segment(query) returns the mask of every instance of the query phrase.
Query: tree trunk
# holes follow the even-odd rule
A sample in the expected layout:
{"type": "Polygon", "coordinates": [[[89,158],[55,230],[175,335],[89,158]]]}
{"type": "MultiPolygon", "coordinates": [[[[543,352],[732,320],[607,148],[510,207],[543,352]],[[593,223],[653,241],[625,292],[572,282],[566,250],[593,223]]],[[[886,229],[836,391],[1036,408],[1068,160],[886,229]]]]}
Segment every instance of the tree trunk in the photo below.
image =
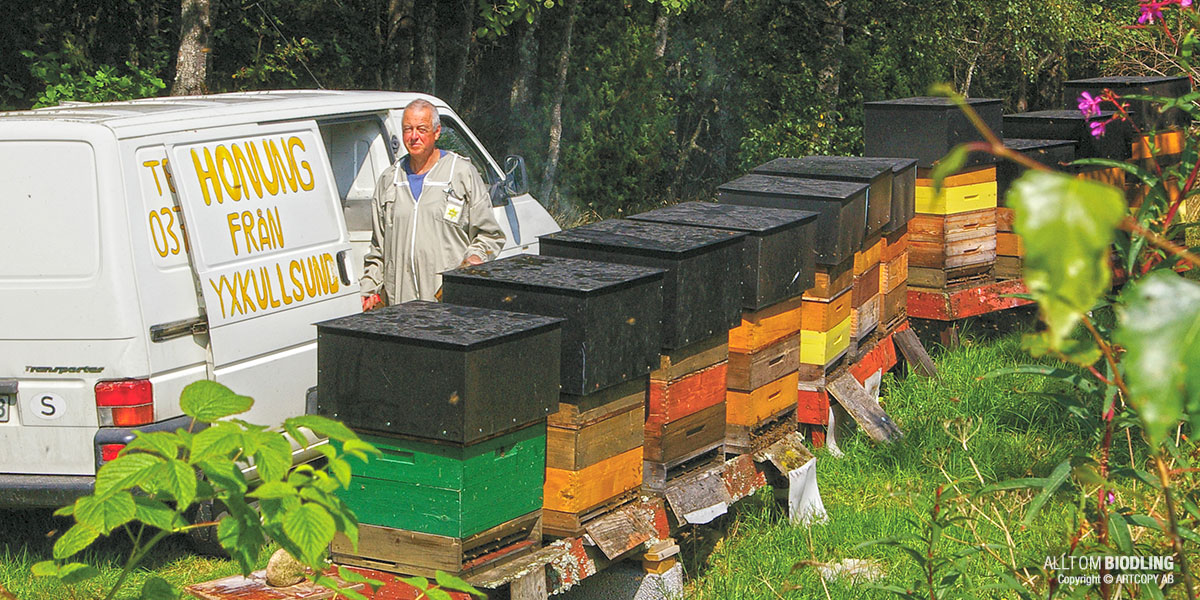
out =
{"type": "Polygon", "coordinates": [[[384,39],[384,50],[385,64],[383,70],[383,88],[391,90],[400,90],[411,86],[411,69],[413,54],[414,0],[388,0],[388,5],[386,21],[387,27],[384,39]]]}
{"type": "Polygon", "coordinates": [[[657,14],[654,25],[654,31],[656,43],[655,50],[655,55],[656,59],[661,59],[664,57],[668,41],[669,21],[670,15],[666,9],[659,5],[657,14]]]}
{"type": "Polygon", "coordinates": [[[845,44],[845,21],[846,5],[840,0],[825,0],[825,6],[829,11],[827,19],[822,23],[822,58],[823,65],[818,75],[818,84],[820,92],[827,98],[836,100],[840,91],[840,75],[845,44]]]}
{"type": "Polygon", "coordinates": [[[508,154],[518,154],[518,142],[520,127],[529,122],[532,90],[532,82],[536,73],[538,59],[539,45],[536,33],[540,19],[535,19],[533,22],[522,27],[518,41],[518,58],[517,71],[510,92],[509,102],[511,118],[508,139],[508,154]]]}
{"type": "Polygon", "coordinates": [[[453,76],[450,91],[446,99],[452,107],[461,107],[471,52],[474,42],[475,0],[463,0],[461,9],[460,26],[458,33],[458,43],[460,51],[456,61],[453,66],[453,76]]]}
{"type": "Polygon", "coordinates": [[[176,66],[176,74],[171,94],[176,96],[205,94],[207,90],[206,80],[210,38],[212,28],[210,17],[210,0],[181,0],[181,34],[176,66]]]}
{"type": "Polygon", "coordinates": [[[541,194],[544,199],[549,199],[553,190],[555,174],[560,151],[562,130],[562,106],[565,93],[572,41],[573,30],[577,16],[579,0],[568,0],[567,8],[568,12],[563,44],[559,52],[555,87],[553,95],[547,161],[543,177],[541,194]]]}
{"type": "Polygon", "coordinates": [[[416,61],[415,59],[416,72],[414,80],[417,91],[436,94],[437,64],[437,2],[432,0],[421,0],[415,3],[415,19],[417,29],[415,43],[416,61]]]}

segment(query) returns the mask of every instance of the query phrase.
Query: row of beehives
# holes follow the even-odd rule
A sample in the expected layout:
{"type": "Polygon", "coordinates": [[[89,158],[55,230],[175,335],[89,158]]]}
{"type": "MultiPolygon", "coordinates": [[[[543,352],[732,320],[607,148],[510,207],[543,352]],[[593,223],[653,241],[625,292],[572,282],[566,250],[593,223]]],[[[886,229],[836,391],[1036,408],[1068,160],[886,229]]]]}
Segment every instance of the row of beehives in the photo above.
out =
{"type": "Polygon", "coordinates": [[[335,554],[346,562],[404,572],[468,571],[535,546],[542,533],[562,537],[580,534],[588,520],[643,493],[662,494],[679,478],[734,453],[750,453],[797,429],[798,391],[836,367],[843,356],[864,354],[881,320],[894,329],[904,310],[884,300],[904,284],[894,273],[885,285],[884,249],[901,256],[904,227],[912,206],[913,160],[814,157],[773,161],[752,174],[721,187],[719,203],[689,203],[564,231],[541,239],[541,256],[519,256],[445,273],[442,304],[417,302],[319,324],[319,410],[367,435],[385,454],[356,474],[344,498],[365,526],[357,551],[335,543],[335,554]],[[887,185],[854,182],[860,172],[885,173],[887,185]]]}

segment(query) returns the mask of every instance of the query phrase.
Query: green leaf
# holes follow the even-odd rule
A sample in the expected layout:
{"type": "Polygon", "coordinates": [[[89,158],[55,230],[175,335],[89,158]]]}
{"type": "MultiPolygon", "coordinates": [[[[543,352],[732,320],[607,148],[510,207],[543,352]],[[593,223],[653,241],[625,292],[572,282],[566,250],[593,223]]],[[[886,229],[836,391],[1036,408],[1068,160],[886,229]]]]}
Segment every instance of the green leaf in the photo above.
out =
{"type": "Polygon", "coordinates": [[[174,589],[165,579],[156,576],[146,580],[141,589],[140,600],[177,600],[180,596],[179,592],[174,589]]]}
{"type": "Polygon", "coordinates": [[[934,164],[931,176],[933,181],[934,195],[939,194],[942,190],[944,179],[961,170],[967,159],[969,154],[968,148],[964,145],[957,145],[949,153],[934,164]]]}
{"type": "Polygon", "coordinates": [[[53,557],[59,560],[66,559],[84,549],[99,537],[100,532],[96,529],[81,523],[76,523],[55,542],[53,549],[53,557]]]}
{"type": "Polygon", "coordinates": [[[75,504],[75,517],[77,522],[97,530],[103,534],[107,534],[116,528],[132,520],[135,515],[135,504],[132,496],[128,491],[123,491],[104,496],[86,496],[78,498],[75,504]]]}
{"type": "Polygon", "coordinates": [[[143,523],[162,530],[171,531],[186,524],[185,520],[177,513],[163,502],[142,496],[135,496],[133,500],[135,504],[135,514],[134,518],[143,523]]]}
{"type": "Polygon", "coordinates": [[[59,508],[52,513],[55,516],[70,516],[74,514],[74,504],[69,504],[59,508]]]}
{"type": "Polygon", "coordinates": [[[57,575],[64,584],[70,585],[79,583],[95,577],[101,574],[100,570],[90,565],[79,563],[69,563],[61,566],[57,575]]]}
{"type": "Polygon", "coordinates": [[[1120,326],[1113,339],[1127,351],[1122,361],[1126,368],[1126,380],[1132,396],[1130,403],[1137,409],[1152,447],[1161,443],[1183,416],[1185,405],[1192,416],[1193,423],[1200,426],[1200,284],[1186,280],[1170,271],[1160,270],[1148,275],[1131,287],[1122,297],[1124,307],[1120,315],[1120,326]]]}
{"type": "Polygon", "coordinates": [[[217,527],[218,542],[239,565],[243,575],[248,575],[253,569],[259,551],[265,542],[260,528],[250,518],[244,517],[240,518],[233,515],[226,515],[220,521],[217,527]]]}
{"type": "Polygon", "coordinates": [[[982,377],[988,379],[1006,375],[1021,374],[1028,374],[1039,375],[1066,382],[1086,394],[1094,393],[1101,390],[1095,381],[1075,372],[1066,369],[1045,365],[1020,365],[1013,367],[1004,368],[993,370],[982,377]]]}
{"type": "Polygon", "coordinates": [[[1116,546],[1119,551],[1127,555],[1134,554],[1133,544],[1128,524],[1123,515],[1113,512],[1108,514],[1108,526],[1110,538],[1116,546]]]}
{"type": "Polygon", "coordinates": [[[312,563],[318,561],[325,548],[332,540],[336,532],[335,524],[333,519],[325,508],[313,503],[304,503],[297,510],[286,513],[283,518],[282,528],[287,537],[302,551],[305,562],[312,563]]]}
{"type": "Polygon", "coordinates": [[[344,452],[355,457],[360,459],[364,463],[368,462],[368,455],[383,455],[379,449],[367,442],[360,439],[353,439],[344,442],[343,447],[344,452]]]}
{"type": "Polygon", "coordinates": [[[129,489],[140,485],[154,478],[157,467],[163,464],[164,459],[155,455],[143,453],[134,453],[121,456],[114,460],[104,464],[97,473],[95,487],[95,495],[102,496],[114,492],[129,489]]]}
{"type": "Polygon", "coordinates": [[[196,473],[189,464],[180,460],[172,459],[160,465],[155,474],[156,480],[163,490],[170,494],[175,499],[180,510],[186,509],[195,499],[197,490],[196,473]]]}
{"type": "Polygon", "coordinates": [[[135,450],[154,453],[166,458],[177,458],[181,440],[175,434],[167,432],[153,432],[149,433],[137,432],[137,436],[126,446],[124,452],[128,453],[135,450]]]}
{"type": "Polygon", "coordinates": [[[402,578],[397,578],[401,581],[406,584],[419,590],[424,591],[429,589],[429,583],[427,579],[423,577],[415,576],[414,577],[402,578]]]}
{"type": "Polygon", "coordinates": [[[272,481],[261,485],[247,495],[248,496],[258,498],[284,498],[290,496],[295,496],[297,493],[296,489],[286,483],[277,481],[272,481]]]}
{"type": "Polygon", "coordinates": [[[290,418],[285,422],[293,426],[305,427],[321,436],[343,442],[353,439],[358,439],[357,435],[342,423],[319,415],[303,415],[290,418]]]}
{"type": "Polygon", "coordinates": [[[189,460],[194,463],[211,458],[227,458],[243,446],[243,430],[236,425],[224,422],[215,424],[196,435],[192,442],[189,460]]]}
{"type": "Polygon", "coordinates": [[[209,480],[229,492],[240,496],[248,490],[244,475],[234,462],[218,460],[205,460],[195,464],[209,480]]]}
{"type": "Polygon", "coordinates": [[[425,591],[427,597],[431,600],[452,600],[451,594],[439,588],[431,588],[425,591]]]}
{"type": "Polygon", "coordinates": [[[474,595],[478,597],[484,598],[487,596],[460,578],[456,576],[440,571],[435,571],[435,578],[438,585],[442,588],[470,594],[474,595]]]}
{"type": "Polygon", "coordinates": [[[1108,257],[1114,229],[1126,212],[1123,192],[1105,184],[1074,178],[1062,173],[1029,170],[1012,185],[1009,203],[1015,210],[1015,231],[1022,236],[1025,248],[1024,279],[1030,293],[1037,300],[1040,311],[1049,328],[1049,342],[1053,348],[1060,348],[1080,320],[1081,315],[1092,308],[1102,293],[1109,288],[1110,272],[1108,257]]]}
{"type": "Polygon", "coordinates": [[[31,573],[36,577],[57,577],[60,571],[60,567],[56,562],[49,560],[36,562],[31,568],[31,573]]]}
{"type": "Polygon", "coordinates": [[[996,483],[982,489],[977,493],[982,494],[1017,489],[1040,488],[1044,487],[1047,478],[1020,478],[996,483]]]}
{"type": "Polygon", "coordinates": [[[348,489],[351,482],[352,470],[350,464],[344,460],[339,458],[333,458],[328,461],[328,470],[342,487],[348,489]]]}
{"type": "Polygon", "coordinates": [[[292,464],[291,446],[283,435],[273,432],[262,432],[254,434],[258,448],[253,454],[259,477],[265,481],[281,481],[286,475],[292,464]]]}
{"type": "Polygon", "coordinates": [[[1022,527],[1027,527],[1031,524],[1037,513],[1066,480],[1071,472],[1071,464],[1070,460],[1065,460],[1057,465],[1046,481],[1041,493],[1032,500],[1022,522],[1022,527]]]}
{"type": "Polygon", "coordinates": [[[357,571],[352,570],[342,566],[337,566],[338,576],[343,580],[349,583],[363,583],[369,586],[376,591],[385,584],[383,581],[371,578],[357,571]]]}
{"type": "Polygon", "coordinates": [[[180,407],[184,413],[199,421],[206,422],[213,422],[225,417],[246,412],[252,407],[254,401],[250,397],[239,395],[220,383],[207,380],[202,380],[191,383],[183,390],[180,400],[180,407]]]}

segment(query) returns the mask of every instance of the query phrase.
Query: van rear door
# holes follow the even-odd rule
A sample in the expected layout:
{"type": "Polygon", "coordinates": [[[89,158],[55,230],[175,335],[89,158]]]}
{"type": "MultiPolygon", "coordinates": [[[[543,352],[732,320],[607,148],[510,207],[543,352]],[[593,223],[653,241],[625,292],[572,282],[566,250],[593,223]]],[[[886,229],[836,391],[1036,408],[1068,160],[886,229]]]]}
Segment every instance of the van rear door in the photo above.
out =
{"type": "Polygon", "coordinates": [[[255,397],[255,408],[244,418],[260,424],[276,424],[288,417],[303,413],[305,392],[316,383],[316,322],[361,311],[358,283],[353,276],[351,251],[337,190],[315,121],[209,129],[173,137],[165,144],[189,241],[189,255],[209,327],[213,377],[239,393],[255,397]]]}

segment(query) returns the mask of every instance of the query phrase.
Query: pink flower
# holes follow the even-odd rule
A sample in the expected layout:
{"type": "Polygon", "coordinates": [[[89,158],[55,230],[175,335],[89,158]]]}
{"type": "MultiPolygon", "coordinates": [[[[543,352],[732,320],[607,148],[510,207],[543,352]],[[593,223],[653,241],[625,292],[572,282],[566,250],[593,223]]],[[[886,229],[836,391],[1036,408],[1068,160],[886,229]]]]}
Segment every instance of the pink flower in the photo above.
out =
{"type": "Polygon", "coordinates": [[[1084,117],[1087,118],[1094,116],[1101,116],[1100,105],[1102,98],[1098,97],[1093,97],[1088,91],[1083,91],[1078,100],[1078,106],[1084,117]]]}
{"type": "Polygon", "coordinates": [[[1105,133],[1105,129],[1109,121],[1092,121],[1088,123],[1091,133],[1091,135],[1096,138],[1102,137],[1105,133]]]}
{"type": "Polygon", "coordinates": [[[1164,0],[1162,1],[1152,1],[1139,4],[1141,13],[1137,21],[1140,24],[1151,24],[1157,19],[1163,18],[1162,7],[1177,0],[1164,0]]]}
{"type": "Polygon", "coordinates": [[[1192,0],[1179,0],[1179,3],[1181,7],[1191,7],[1192,5],[1192,0]]]}

